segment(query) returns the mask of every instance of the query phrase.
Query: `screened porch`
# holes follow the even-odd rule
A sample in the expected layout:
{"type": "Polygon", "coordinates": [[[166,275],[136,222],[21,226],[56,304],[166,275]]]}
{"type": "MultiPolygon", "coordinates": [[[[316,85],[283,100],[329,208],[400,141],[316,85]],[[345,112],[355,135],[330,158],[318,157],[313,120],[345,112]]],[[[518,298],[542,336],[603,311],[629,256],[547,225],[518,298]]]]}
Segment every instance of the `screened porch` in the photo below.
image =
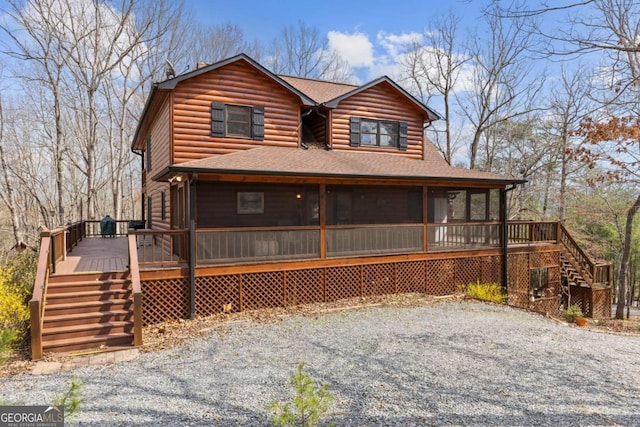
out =
{"type": "Polygon", "coordinates": [[[415,186],[312,185],[198,182],[196,190],[196,260],[198,265],[272,261],[304,260],[362,256],[390,255],[495,248],[501,245],[500,189],[474,189],[415,186]]]}

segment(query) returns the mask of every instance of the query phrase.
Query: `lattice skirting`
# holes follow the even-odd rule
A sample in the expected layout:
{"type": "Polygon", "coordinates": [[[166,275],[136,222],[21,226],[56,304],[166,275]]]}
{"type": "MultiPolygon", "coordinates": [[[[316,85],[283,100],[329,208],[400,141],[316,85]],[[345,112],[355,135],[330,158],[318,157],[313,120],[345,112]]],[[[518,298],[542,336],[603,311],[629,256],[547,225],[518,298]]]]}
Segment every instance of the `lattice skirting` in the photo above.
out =
{"type": "Polygon", "coordinates": [[[581,309],[584,315],[588,317],[599,318],[610,318],[612,314],[611,309],[611,289],[594,289],[575,286],[570,286],[570,305],[578,305],[581,309]]]}
{"type": "MultiPolygon", "coordinates": [[[[195,277],[195,313],[202,317],[227,310],[238,311],[321,302],[327,302],[350,298],[414,292],[436,295],[454,294],[464,285],[478,281],[485,283],[501,283],[501,256],[483,256],[466,258],[434,259],[339,266],[329,266],[290,270],[195,277]]],[[[510,304],[543,312],[556,312],[560,307],[560,278],[559,253],[552,254],[515,254],[509,256],[509,284],[510,304]],[[549,295],[533,304],[529,300],[529,267],[537,265],[549,266],[549,295]]],[[[170,319],[188,318],[190,312],[188,279],[143,281],[143,307],[145,325],[170,319]]],[[[598,298],[605,300],[607,295],[598,298]]]]}

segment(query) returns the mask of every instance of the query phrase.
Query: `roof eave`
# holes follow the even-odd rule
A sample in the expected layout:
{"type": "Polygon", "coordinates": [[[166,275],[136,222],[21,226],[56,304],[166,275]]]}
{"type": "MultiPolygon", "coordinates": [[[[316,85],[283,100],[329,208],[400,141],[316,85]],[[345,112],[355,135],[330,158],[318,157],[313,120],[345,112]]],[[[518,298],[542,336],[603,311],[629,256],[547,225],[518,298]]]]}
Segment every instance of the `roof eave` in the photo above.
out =
{"type": "Polygon", "coordinates": [[[232,57],[200,68],[165,81],[160,83],[159,86],[161,89],[174,90],[178,83],[205,73],[225,66],[240,60],[244,60],[267,76],[299,97],[303,105],[308,106],[316,106],[317,102],[298,90],[287,82],[276,75],[244,53],[241,53],[232,57]]]}
{"type": "Polygon", "coordinates": [[[269,171],[251,170],[233,170],[218,168],[194,167],[188,167],[176,165],[166,167],[152,178],[153,181],[167,181],[176,175],[197,173],[198,174],[243,175],[252,176],[267,176],[298,177],[341,178],[364,179],[392,179],[402,181],[444,181],[488,184],[507,185],[512,185],[525,184],[527,180],[512,178],[479,178],[457,177],[434,176],[430,177],[420,176],[378,175],[350,174],[306,172],[269,171]]]}

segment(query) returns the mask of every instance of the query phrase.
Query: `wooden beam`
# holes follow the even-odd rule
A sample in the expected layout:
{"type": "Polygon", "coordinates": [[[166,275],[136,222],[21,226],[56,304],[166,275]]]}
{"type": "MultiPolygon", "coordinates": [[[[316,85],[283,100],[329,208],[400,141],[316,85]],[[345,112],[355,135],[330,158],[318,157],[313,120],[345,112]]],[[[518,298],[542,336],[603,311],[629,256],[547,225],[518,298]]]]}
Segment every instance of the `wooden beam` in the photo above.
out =
{"type": "Polygon", "coordinates": [[[326,185],[323,183],[319,185],[319,212],[320,234],[320,259],[326,259],[327,255],[326,227],[326,206],[327,202],[326,191],[326,185]]]}

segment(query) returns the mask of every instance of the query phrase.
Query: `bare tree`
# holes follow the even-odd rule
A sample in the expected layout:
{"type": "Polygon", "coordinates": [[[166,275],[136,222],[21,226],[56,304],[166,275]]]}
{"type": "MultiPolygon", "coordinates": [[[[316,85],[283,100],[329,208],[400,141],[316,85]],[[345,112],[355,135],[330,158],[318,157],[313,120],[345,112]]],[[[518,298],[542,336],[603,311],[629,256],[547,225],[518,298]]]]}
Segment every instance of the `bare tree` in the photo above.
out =
{"type": "Polygon", "coordinates": [[[535,40],[528,28],[528,22],[524,18],[508,20],[500,17],[499,12],[485,14],[486,26],[490,32],[490,41],[474,37],[468,52],[473,68],[472,89],[464,95],[458,96],[458,101],[465,115],[473,125],[473,135],[469,148],[470,168],[478,168],[478,152],[484,134],[494,126],[527,114],[540,107],[536,103],[545,78],[539,75],[534,76],[533,61],[527,56],[529,49],[534,46],[535,40]]]}
{"type": "Polygon", "coordinates": [[[428,33],[426,42],[415,40],[407,47],[407,52],[400,61],[402,69],[402,80],[423,102],[428,103],[435,94],[441,97],[444,110],[444,131],[436,130],[436,137],[434,142],[447,161],[451,164],[456,147],[456,142],[452,133],[453,103],[454,95],[461,71],[469,59],[462,51],[462,47],[458,45],[458,26],[461,19],[450,13],[446,18],[435,20],[428,33]],[[440,141],[438,137],[440,133],[444,133],[444,142],[440,141]]]}
{"type": "Polygon", "coordinates": [[[338,82],[350,82],[353,78],[353,71],[337,52],[330,49],[328,43],[328,39],[320,34],[319,30],[315,27],[309,27],[300,20],[297,26],[286,26],[281,32],[279,37],[274,41],[270,58],[270,69],[277,74],[286,74],[301,77],[321,79],[338,82]]]}

